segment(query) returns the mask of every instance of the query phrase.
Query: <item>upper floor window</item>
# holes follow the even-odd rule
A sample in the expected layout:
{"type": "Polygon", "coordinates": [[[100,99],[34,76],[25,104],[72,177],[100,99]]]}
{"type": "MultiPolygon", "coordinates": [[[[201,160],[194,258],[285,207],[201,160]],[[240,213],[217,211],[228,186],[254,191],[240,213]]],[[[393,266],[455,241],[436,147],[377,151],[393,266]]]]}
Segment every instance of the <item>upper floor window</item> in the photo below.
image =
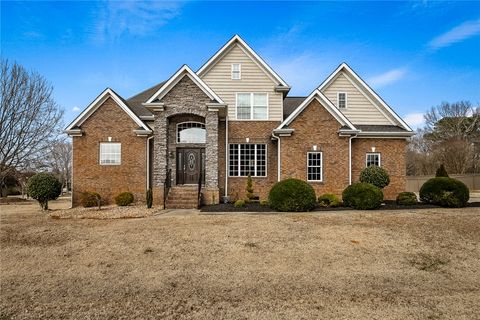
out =
{"type": "Polygon", "coordinates": [[[338,108],[343,109],[347,108],[347,93],[343,92],[338,92],[337,100],[338,102],[338,108]]]}
{"type": "Polygon", "coordinates": [[[380,153],[367,153],[366,156],[366,167],[368,167],[372,165],[381,166],[381,157],[380,153]]]}
{"type": "Polygon", "coordinates": [[[242,176],[244,177],[249,175],[258,177],[261,176],[266,176],[266,144],[229,144],[229,176],[242,176]]]}
{"type": "Polygon", "coordinates": [[[236,80],[242,79],[241,78],[241,64],[232,64],[231,67],[231,79],[236,80]]]}
{"type": "Polygon", "coordinates": [[[244,119],[248,120],[252,119],[259,120],[268,120],[268,94],[264,93],[237,93],[236,100],[236,119],[244,119]]]}
{"type": "Polygon", "coordinates": [[[206,143],[206,131],[204,123],[194,122],[183,122],[177,124],[177,143],[206,143]]]}
{"type": "Polygon", "coordinates": [[[308,152],[307,155],[307,180],[310,181],[323,181],[323,169],[322,171],[323,163],[323,156],[322,152],[308,152]]]}
{"type": "Polygon", "coordinates": [[[100,143],[100,164],[103,165],[120,165],[121,163],[121,143],[115,143],[110,142],[106,143],[100,143]]]}

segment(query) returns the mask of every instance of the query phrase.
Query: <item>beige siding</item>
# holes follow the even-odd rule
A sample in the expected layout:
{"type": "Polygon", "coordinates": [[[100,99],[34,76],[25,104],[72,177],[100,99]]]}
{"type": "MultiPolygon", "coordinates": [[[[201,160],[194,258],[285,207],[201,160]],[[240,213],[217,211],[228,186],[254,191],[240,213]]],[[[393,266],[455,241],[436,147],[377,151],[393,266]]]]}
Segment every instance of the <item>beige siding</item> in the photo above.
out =
{"type": "Polygon", "coordinates": [[[276,83],[269,77],[265,71],[261,68],[236,44],[232,49],[225,54],[207,73],[203,75],[202,80],[214,90],[228,105],[228,115],[231,120],[235,120],[236,93],[241,92],[257,92],[268,93],[268,106],[269,120],[282,121],[282,102],[283,104],[282,94],[274,91],[276,83]],[[231,63],[241,63],[241,80],[235,80],[231,79],[231,63]]]}
{"type": "Polygon", "coordinates": [[[386,116],[380,112],[378,108],[367,99],[364,94],[358,90],[346,76],[341,72],[328,86],[323,89],[323,92],[334,105],[338,106],[337,95],[338,92],[347,92],[347,108],[340,111],[354,124],[390,125],[393,123],[386,116]]]}

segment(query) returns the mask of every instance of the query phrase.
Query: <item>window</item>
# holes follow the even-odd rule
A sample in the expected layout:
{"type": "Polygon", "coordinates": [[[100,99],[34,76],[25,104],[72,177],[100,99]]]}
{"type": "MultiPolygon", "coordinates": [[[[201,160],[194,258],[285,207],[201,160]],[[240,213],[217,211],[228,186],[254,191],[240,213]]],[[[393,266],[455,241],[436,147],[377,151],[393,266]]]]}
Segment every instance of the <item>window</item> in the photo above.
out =
{"type": "Polygon", "coordinates": [[[347,108],[347,93],[343,92],[339,92],[337,98],[338,103],[338,107],[339,109],[343,109],[347,108]]]}
{"type": "Polygon", "coordinates": [[[266,120],[268,117],[268,94],[264,93],[238,93],[236,99],[236,108],[237,119],[248,119],[266,120]]]}
{"type": "Polygon", "coordinates": [[[266,144],[229,144],[229,176],[242,176],[242,177],[250,175],[260,177],[258,176],[266,177],[266,144]]]}
{"type": "Polygon", "coordinates": [[[184,122],[177,124],[177,143],[206,143],[206,131],[204,123],[194,122],[184,122]]]}
{"type": "Polygon", "coordinates": [[[381,158],[380,153],[367,153],[366,156],[366,166],[368,167],[372,165],[381,166],[381,158]]]}
{"type": "Polygon", "coordinates": [[[240,80],[241,78],[241,64],[232,64],[231,67],[231,79],[236,80],[240,80]]]}
{"type": "Polygon", "coordinates": [[[323,174],[322,170],[323,160],[323,156],[322,152],[308,152],[307,155],[307,180],[310,181],[323,181],[323,174]]]}
{"type": "Polygon", "coordinates": [[[100,143],[100,164],[103,165],[120,165],[121,163],[121,143],[112,143],[108,142],[110,143],[100,143]]]}

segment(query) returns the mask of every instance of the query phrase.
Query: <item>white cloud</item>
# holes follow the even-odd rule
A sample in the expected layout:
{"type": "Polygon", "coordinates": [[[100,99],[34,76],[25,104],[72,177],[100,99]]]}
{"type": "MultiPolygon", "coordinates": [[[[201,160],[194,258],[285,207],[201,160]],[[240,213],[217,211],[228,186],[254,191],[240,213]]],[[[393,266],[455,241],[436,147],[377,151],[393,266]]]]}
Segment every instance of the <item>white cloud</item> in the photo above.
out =
{"type": "Polygon", "coordinates": [[[375,76],[370,77],[367,81],[368,83],[374,87],[380,87],[388,85],[399,80],[404,77],[407,73],[407,69],[405,68],[396,68],[375,76]]]}
{"type": "Polygon", "coordinates": [[[428,47],[434,50],[449,46],[455,43],[457,43],[472,37],[476,35],[480,34],[480,19],[476,20],[467,21],[438,36],[433,39],[428,43],[428,47]]]}
{"type": "Polygon", "coordinates": [[[419,113],[413,112],[415,113],[410,113],[404,116],[403,118],[408,125],[413,129],[415,129],[422,126],[424,123],[424,115],[423,113],[419,113]]]}
{"type": "Polygon", "coordinates": [[[79,112],[81,109],[77,106],[76,106],[72,108],[72,111],[75,112],[79,112]]]}

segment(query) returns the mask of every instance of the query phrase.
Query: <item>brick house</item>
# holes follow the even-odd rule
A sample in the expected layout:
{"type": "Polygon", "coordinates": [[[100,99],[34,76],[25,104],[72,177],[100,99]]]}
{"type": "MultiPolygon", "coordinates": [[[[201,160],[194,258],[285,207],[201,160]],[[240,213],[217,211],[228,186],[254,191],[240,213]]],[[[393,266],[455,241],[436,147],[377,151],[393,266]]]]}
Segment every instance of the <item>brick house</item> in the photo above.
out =
{"type": "Polygon", "coordinates": [[[303,179],[313,186],[318,195],[329,191],[340,196],[345,187],[358,179],[359,173],[364,167],[374,164],[384,167],[391,175],[391,184],[384,190],[386,199],[391,199],[405,189],[405,155],[406,139],[413,134],[408,125],[344,62],[317,88],[307,97],[288,97],[290,86],[255,52],[236,34],[195,73],[186,64],[168,79],[128,99],[124,99],[108,87],[65,129],[73,140],[73,205],[79,205],[82,191],[97,191],[109,202],[120,192],[131,191],[137,201],[145,201],[146,189],[153,189],[154,205],[170,207],[197,207],[199,196],[203,204],[217,203],[227,198],[233,200],[245,197],[246,177],[250,174],[253,179],[255,193],[264,200],[273,184],[288,177],[303,179]]]}

